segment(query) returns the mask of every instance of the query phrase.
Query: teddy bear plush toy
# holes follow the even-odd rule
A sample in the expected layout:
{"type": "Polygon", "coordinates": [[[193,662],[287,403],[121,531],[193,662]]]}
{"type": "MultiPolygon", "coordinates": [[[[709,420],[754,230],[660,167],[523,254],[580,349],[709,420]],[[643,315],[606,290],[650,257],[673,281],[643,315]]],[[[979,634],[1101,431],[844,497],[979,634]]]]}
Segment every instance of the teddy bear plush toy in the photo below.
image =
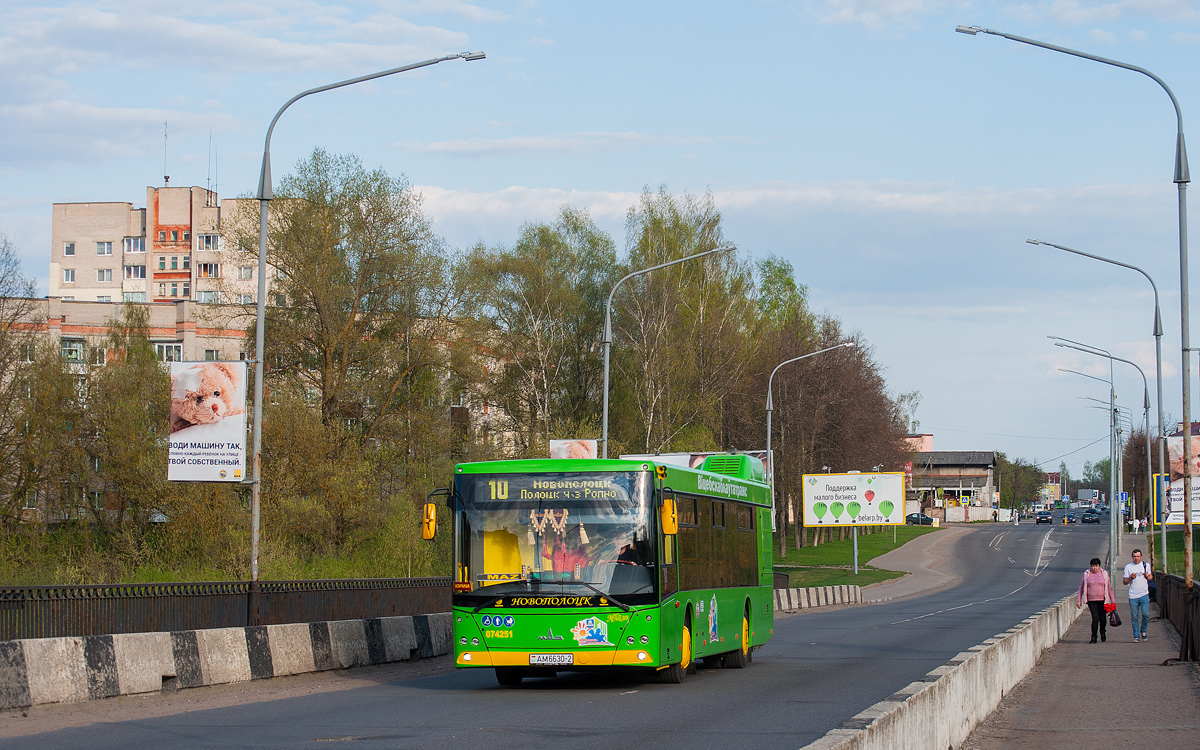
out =
{"type": "Polygon", "coordinates": [[[227,416],[242,414],[243,410],[233,402],[238,389],[238,373],[232,365],[225,363],[210,363],[190,367],[172,376],[171,413],[171,433],[199,424],[213,424],[227,416]]]}

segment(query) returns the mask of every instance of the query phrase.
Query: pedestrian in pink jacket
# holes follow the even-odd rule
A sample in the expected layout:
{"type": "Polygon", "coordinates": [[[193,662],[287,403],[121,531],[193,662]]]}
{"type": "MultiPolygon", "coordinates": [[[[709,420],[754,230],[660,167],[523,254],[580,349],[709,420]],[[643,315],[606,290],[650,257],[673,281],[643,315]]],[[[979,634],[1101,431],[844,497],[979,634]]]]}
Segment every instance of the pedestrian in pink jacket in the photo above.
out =
{"type": "Polygon", "coordinates": [[[1091,616],[1091,643],[1097,643],[1097,631],[1101,641],[1106,641],[1106,629],[1105,604],[1115,604],[1115,597],[1108,572],[1101,568],[1100,558],[1091,558],[1090,568],[1084,572],[1077,594],[1077,606],[1081,608],[1086,600],[1091,616]]]}

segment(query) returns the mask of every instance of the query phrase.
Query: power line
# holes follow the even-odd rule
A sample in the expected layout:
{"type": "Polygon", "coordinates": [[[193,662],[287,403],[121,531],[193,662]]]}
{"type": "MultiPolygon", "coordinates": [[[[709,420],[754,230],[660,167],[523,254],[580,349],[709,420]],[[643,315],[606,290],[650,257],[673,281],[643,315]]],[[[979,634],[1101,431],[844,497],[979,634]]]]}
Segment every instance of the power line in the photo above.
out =
{"type": "Polygon", "coordinates": [[[1088,444],[1077,449],[1045,461],[1040,462],[1035,465],[1042,466],[1078,452],[1109,438],[1110,436],[1106,435],[1088,444]]]}
{"type": "Polygon", "coordinates": [[[1002,437],[1063,441],[1077,441],[1087,440],[1087,438],[1069,438],[1022,435],[980,432],[960,430],[930,426],[928,429],[968,434],[979,435],[1002,437]]]}

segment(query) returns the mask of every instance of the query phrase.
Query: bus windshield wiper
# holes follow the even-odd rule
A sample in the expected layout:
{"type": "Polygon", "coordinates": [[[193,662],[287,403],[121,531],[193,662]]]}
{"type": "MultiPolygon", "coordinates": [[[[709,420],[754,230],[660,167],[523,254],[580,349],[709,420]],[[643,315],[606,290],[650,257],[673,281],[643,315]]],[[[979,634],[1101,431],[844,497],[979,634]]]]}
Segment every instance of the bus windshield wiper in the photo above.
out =
{"type": "Polygon", "coordinates": [[[506,594],[500,594],[491,596],[478,606],[474,608],[473,612],[477,613],[484,608],[491,606],[503,599],[506,594]]]}
{"type": "Polygon", "coordinates": [[[591,583],[584,581],[563,581],[562,583],[567,584],[569,583],[582,585],[587,587],[595,592],[602,597],[607,599],[621,608],[626,612],[631,611],[631,607],[623,603],[601,590],[591,583]]]}

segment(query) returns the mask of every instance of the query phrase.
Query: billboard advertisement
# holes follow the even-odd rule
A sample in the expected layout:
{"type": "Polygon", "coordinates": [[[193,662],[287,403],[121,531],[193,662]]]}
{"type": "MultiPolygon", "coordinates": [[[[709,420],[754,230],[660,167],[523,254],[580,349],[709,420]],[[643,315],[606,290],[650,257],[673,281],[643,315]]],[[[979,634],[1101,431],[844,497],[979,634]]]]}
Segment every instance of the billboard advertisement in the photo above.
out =
{"type": "Polygon", "coordinates": [[[246,477],[246,406],[247,362],[170,362],[171,395],[168,480],[186,482],[240,482],[246,477]]]}
{"type": "MultiPolygon", "coordinates": [[[[1184,435],[1168,437],[1168,453],[1170,486],[1166,493],[1167,524],[1184,524],[1184,435]]],[[[1192,494],[1193,498],[1192,523],[1200,523],[1200,471],[1196,468],[1200,461],[1197,454],[1200,449],[1200,436],[1192,436],[1191,441],[1193,471],[1192,482],[1192,494]]]]}
{"type": "Polygon", "coordinates": [[[582,439],[578,440],[549,440],[550,459],[592,459],[597,458],[597,449],[598,441],[593,439],[582,439]]]}
{"type": "Polygon", "coordinates": [[[803,505],[804,523],[805,527],[828,526],[902,525],[905,521],[905,510],[904,472],[887,472],[883,473],[837,474],[811,474],[803,476],[803,505]]]}

